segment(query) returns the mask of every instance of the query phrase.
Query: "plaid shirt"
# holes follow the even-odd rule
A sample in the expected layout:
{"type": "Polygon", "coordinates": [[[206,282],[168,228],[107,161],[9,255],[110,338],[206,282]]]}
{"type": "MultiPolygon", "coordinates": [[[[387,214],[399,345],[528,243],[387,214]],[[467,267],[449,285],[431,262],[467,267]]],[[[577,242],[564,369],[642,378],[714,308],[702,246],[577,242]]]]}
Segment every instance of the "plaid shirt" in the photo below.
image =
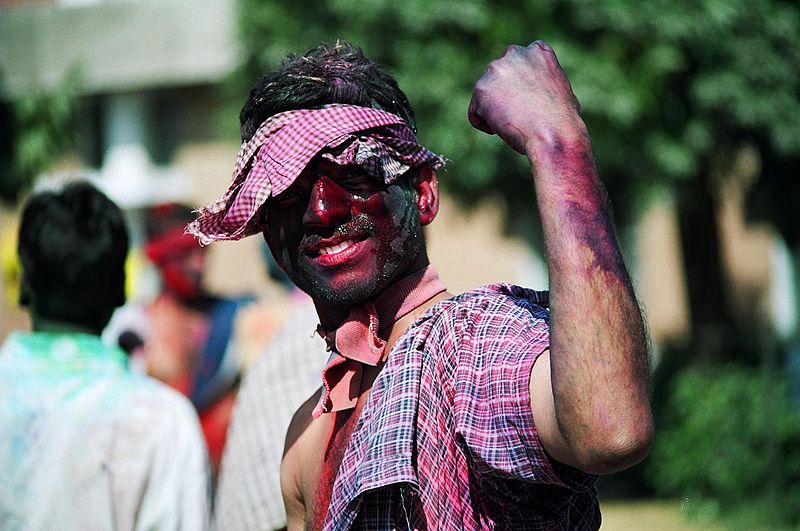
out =
{"type": "Polygon", "coordinates": [[[596,478],[549,459],[539,441],[530,408],[529,380],[533,362],[549,345],[547,294],[501,284],[474,290],[440,303],[428,310],[396,343],[369,396],[339,470],[325,524],[325,530],[358,529],[597,529],[601,522],[595,487],[596,478]]]}

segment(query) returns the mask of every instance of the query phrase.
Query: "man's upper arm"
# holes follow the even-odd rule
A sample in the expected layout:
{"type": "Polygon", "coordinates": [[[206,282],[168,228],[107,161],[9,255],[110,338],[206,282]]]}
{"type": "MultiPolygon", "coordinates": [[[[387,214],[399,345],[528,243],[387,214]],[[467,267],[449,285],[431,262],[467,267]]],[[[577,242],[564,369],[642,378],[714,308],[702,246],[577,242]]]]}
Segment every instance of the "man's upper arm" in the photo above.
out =
{"type": "MultiPolygon", "coordinates": [[[[542,386],[531,386],[532,370],[540,364],[536,360],[541,357],[545,368],[549,341],[549,322],[547,310],[533,299],[528,289],[502,285],[494,288],[501,296],[490,293],[465,309],[456,321],[464,325],[455,332],[457,357],[453,393],[453,412],[456,429],[469,449],[477,473],[493,477],[511,477],[535,483],[554,484],[582,490],[592,485],[594,479],[576,471],[560,467],[549,450],[554,447],[552,434],[557,434],[555,418],[536,411],[537,419],[542,425],[546,447],[540,439],[531,405],[543,400],[538,397],[531,398],[530,392],[538,393],[542,386]]],[[[552,411],[552,394],[544,397],[542,411],[552,411]]],[[[557,457],[569,463],[562,453],[556,452],[557,457]]],[[[550,390],[549,375],[544,387],[550,390]]],[[[534,381],[539,378],[538,369],[534,381]]]]}
{"type": "MultiPolygon", "coordinates": [[[[322,435],[316,430],[311,427],[313,410],[322,395],[319,388],[297,411],[294,415],[287,430],[285,445],[280,470],[280,485],[286,513],[288,530],[302,530],[305,524],[306,510],[303,490],[310,487],[303,484],[306,468],[313,465],[312,457],[321,458],[308,454],[313,453],[315,439],[322,435]]],[[[312,485],[311,490],[316,491],[316,487],[312,485]]]]}
{"type": "Polygon", "coordinates": [[[551,375],[550,354],[549,348],[538,357],[531,371],[529,387],[530,387],[531,410],[541,445],[549,456],[557,461],[574,467],[578,464],[570,451],[568,445],[559,428],[555,409],[551,375]]]}
{"type": "Polygon", "coordinates": [[[305,516],[305,509],[299,489],[299,473],[296,469],[298,460],[292,453],[290,449],[284,456],[281,466],[280,480],[281,492],[284,504],[287,520],[287,529],[291,530],[298,529],[302,529],[305,516]]]}

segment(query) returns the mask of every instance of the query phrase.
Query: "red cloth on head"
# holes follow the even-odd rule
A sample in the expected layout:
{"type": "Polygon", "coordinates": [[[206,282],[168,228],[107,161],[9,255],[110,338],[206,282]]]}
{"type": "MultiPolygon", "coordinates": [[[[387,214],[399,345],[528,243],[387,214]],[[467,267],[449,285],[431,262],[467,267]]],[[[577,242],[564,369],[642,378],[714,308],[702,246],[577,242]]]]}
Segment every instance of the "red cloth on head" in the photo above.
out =
{"type": "Polygon", "coordinates": [[[184,226],[178,226],[151,239],[144,247],[144,254],[154,263],[160,266],[176,256],[190,249],[198,248],[199,245],[194,237],[190,234],[186,232],[184,226]]]}

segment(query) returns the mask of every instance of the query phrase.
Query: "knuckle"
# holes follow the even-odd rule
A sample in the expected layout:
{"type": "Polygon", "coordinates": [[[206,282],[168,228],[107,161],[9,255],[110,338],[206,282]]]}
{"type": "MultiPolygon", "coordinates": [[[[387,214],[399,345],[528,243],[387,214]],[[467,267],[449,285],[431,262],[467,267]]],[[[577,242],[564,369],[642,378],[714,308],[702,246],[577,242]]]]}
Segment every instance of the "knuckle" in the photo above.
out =
{"type": "Polygon", "coordinates": [[[554,57],[555,53],[552,47],[546,42],[541,40],[537,40],[530,44],[528,48],[531,52],[538,55],[549,56],[554,57]]]}

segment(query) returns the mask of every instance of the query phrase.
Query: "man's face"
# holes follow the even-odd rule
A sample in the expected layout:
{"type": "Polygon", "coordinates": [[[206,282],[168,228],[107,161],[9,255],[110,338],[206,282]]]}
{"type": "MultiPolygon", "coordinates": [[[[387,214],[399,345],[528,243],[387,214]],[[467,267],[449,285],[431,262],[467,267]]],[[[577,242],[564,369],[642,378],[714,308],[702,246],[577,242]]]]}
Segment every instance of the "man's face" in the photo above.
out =
{"type": "Polygon", "coordinates": [[[369,299],[409,272],[424,249],[424,244],[414,192],[402,184],[385,185],[357,166],[341,166],[324,159],[314,159],[287,191],[268,201],[265,210],[267,218],[263,230],[265,239],[277,261],[295,283],[319,302],[334,306],[347,306],[369,299]]]}
{"type": "Polygon", "coordinates": [[[195,248],[182,250],[169,257],[160,267],[165,288],[184,299],[194,299],[203,293],[203,281],[205,270],[206,253],[204,248],[195,248]]]}

